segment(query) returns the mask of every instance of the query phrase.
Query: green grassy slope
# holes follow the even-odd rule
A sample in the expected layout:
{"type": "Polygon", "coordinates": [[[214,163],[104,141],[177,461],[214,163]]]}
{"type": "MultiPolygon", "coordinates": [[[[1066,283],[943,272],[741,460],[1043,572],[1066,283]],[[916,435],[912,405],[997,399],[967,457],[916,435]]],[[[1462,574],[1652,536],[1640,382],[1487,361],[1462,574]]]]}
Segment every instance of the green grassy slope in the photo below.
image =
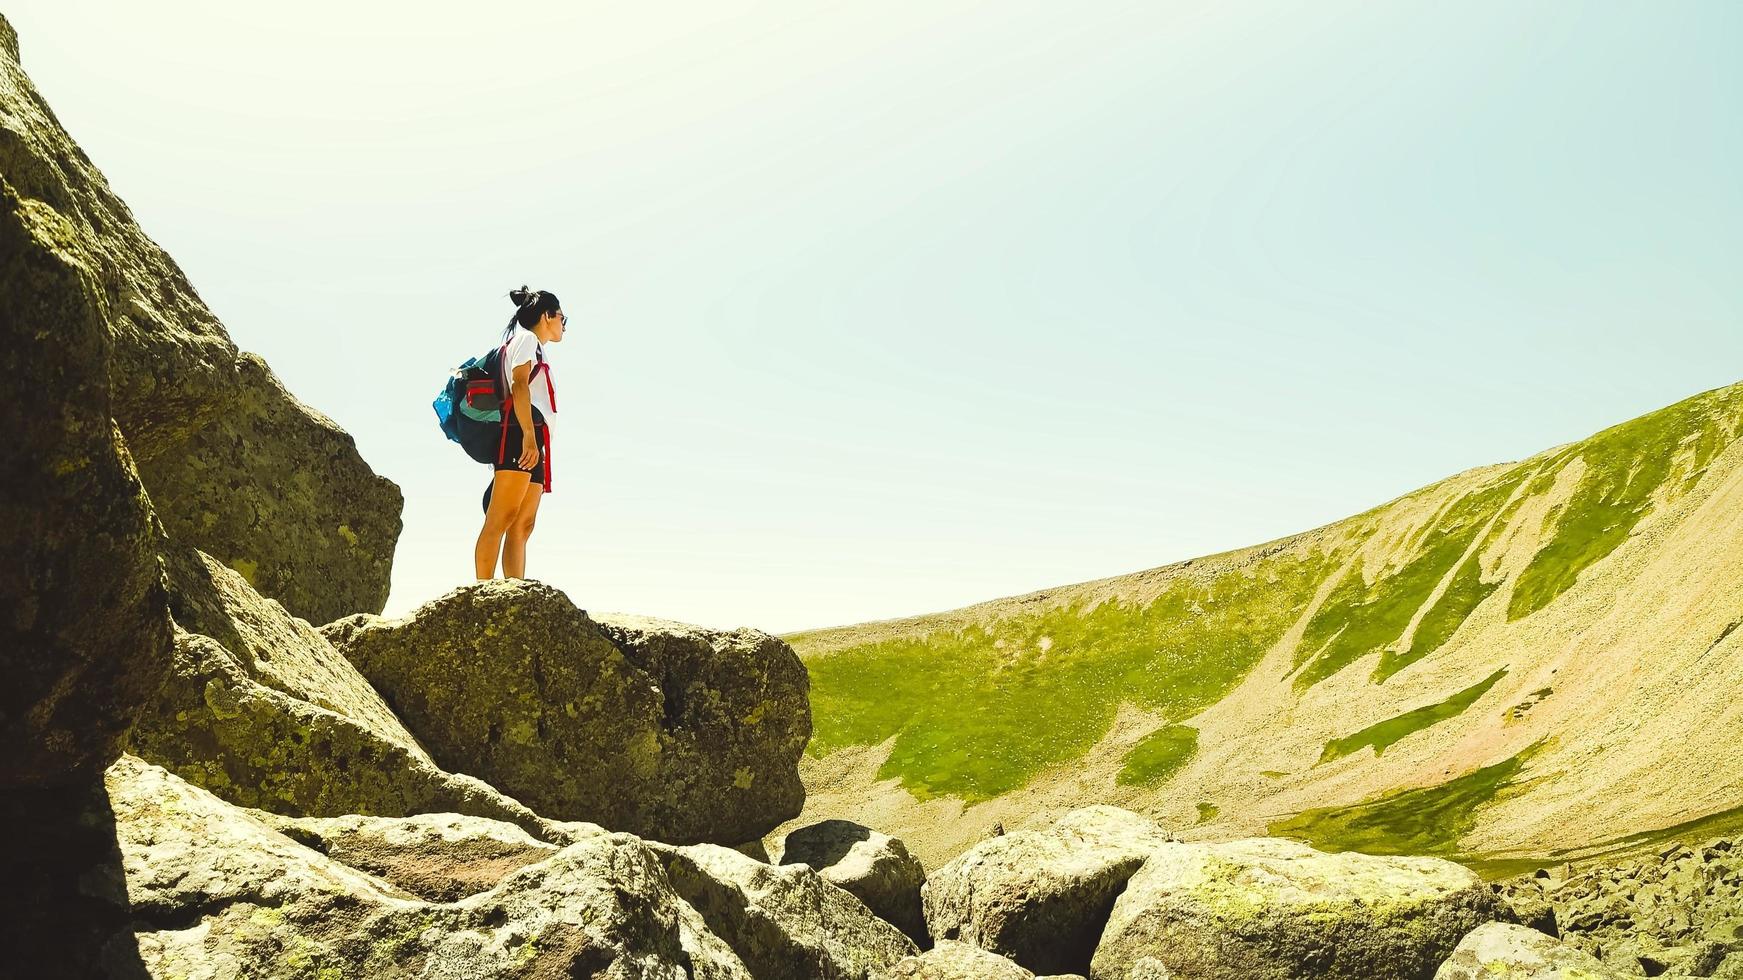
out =
{"type": "MultiPolygon", "coordinates": [[[[1161,728],[1132,745],[1117,776],[1121,785],[1161,786],[1199,751],[1192,718],[1227,695],[1279,644],[1293,667],[1280,697],[1304,697],[1329,679],[1378,686],[1432,657],[1489,603],[1501,603],[1509,623],[1542,612],[1621,546],[1644,519],[1689,491],[1721,451],[1743,434],[1743,384],[1698,396],[1519,463],[1462,475],[1327,527],[1255,549],[933,616],[789,635],[811,672],[815,733],[808,751],[814,756],[895,739],[878,777],[898,779],[915,797],[954,796],[973,804],[1020,789],[1047,769],[1072,763],[1107,735],[1123,702],[1160,716],[1161,728]],[[1499,558],[1515,538],[1536,543],[1528,559],[1503,563],[1499,558]],[[1377,653],[1372,670],[1354,682],[1343,672],[1377,653]]],[[[1464,774],[1407,799],[1351,800],[1345,811],[1327,809],[1278,825],[1328,846],[1373,846],[1381,838],[1445,851],[1471,811],[1508,786],[1520,759],[1464,774]],[[1439,813],[1451,831],[1427,831],[1400,814],[1439,813]]],[[[1372,747],[1376,754],[1401,739],[1457,718],[1503,673],[1497,662],[1488,681],[1367,728],[1356,726],[1326,747],[1324,761],[1372,747]]]]}

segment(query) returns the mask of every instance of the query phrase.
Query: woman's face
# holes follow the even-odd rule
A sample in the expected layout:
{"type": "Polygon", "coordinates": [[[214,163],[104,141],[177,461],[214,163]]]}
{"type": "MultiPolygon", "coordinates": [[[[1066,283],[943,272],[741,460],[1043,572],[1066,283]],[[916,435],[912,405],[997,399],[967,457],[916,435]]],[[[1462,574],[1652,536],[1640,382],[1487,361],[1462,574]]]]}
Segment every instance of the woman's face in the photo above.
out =
{"type": "Polygon", "coordinates": [[[533,332],[544,342],[560,342],[566,329],[566,316],[560,310],[542,315],[533,332]]]}

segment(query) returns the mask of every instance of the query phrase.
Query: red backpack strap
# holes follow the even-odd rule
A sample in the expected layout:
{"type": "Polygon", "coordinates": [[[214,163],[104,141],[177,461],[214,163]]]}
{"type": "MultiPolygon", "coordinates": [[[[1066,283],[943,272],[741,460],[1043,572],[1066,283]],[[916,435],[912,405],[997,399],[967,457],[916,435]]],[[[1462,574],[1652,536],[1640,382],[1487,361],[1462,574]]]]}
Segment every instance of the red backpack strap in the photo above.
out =
{"type": "Polygon", "coordinates": [[[552,478],[553,471],[551,461],[551,436],[549,424],[535,428],[543,434],[542,459],[544,467],[544,474],[543,491],[547,493],[551,492],[553,483],[552,478]]]}
{"type": "Polygon", "coordinates": [[[531,379],[543,373],[546,383],[549,402],[553,413],[558,411],[551,374],[551,367],[549,363],[544,357],[541,346],[537,352],[537,362],[529,377],[529,384],[531,379]]]}

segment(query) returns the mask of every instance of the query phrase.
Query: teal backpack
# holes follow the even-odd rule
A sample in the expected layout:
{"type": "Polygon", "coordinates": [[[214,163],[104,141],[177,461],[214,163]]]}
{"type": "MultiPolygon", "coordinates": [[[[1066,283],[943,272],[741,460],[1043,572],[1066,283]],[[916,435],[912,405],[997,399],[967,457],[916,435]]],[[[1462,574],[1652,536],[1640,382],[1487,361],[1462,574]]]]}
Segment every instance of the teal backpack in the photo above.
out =
{"type": "MultiPolygon", "coordinates": [[[[433,403],[441,430],[448,439],[461,445],[470,457],[480,463],[496,464],[501,462],[506,451],[507,426],[512,412],[501,364],[507,348],[506,343],[479,356],[465,361],[452,372],[433,403]]],[[[541,351],[532,373],[535,378],[541,370],[548,371],[541,351]]]]}

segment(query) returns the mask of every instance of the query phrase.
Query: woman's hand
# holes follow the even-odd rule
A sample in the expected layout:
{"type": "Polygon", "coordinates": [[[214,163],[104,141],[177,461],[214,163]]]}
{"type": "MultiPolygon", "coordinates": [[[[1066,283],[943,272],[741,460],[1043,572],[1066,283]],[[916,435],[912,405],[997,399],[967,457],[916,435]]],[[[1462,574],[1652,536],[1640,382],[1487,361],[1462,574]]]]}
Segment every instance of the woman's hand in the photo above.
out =
{"type": "Polygon", "coordinates": [[[538,464],[540,457],[540,451],[535,436],[529,432],[523,436],[522,447],[518,462],[521,469],[530,471],[538,464]]]}

